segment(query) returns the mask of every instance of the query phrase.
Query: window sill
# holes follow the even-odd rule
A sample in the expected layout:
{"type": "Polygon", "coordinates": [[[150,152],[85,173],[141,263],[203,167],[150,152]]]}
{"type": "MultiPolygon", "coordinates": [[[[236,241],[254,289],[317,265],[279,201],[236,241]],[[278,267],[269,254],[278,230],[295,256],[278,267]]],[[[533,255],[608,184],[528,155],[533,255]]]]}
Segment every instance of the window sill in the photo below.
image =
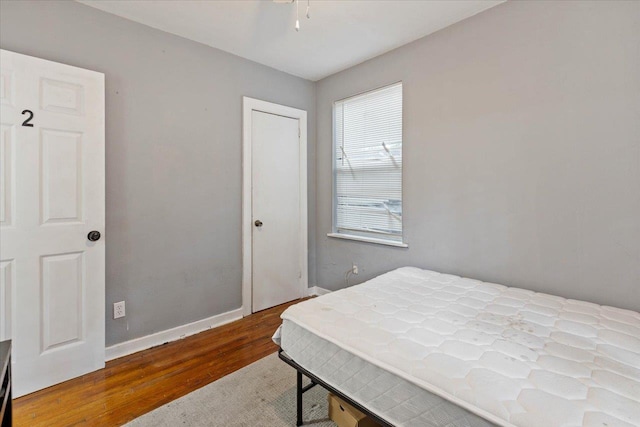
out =
{"type": "Polygon", "coordinates": [[[381,239],[351,235],[344,234],[338,233],[328,233],[327,236],[329,237],[357,241],[384,245],[391,246],[395,247],[408,248],[408,244],[402,242],[398,242],[381,239]]]}

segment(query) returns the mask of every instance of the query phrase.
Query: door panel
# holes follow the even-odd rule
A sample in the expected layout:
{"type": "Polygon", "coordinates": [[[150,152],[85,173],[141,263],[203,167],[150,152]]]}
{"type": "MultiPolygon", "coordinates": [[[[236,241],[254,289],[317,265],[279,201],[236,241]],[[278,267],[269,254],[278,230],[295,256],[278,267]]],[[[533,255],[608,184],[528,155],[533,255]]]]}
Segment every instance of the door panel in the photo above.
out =
{"type": "Polygon", "coordinates": [[[81,133],[46,129],[42,129],[41,134],[42,193],[41,208],[43,215],[42,224],[82,221],[82,192],[83,188],[82,181],[82,137],[81,133]]]}
{"type": "Polygon", "coordinates": [[[14,81],[13,74],[12,70],[2,67],[0,70],[0,104],[9,105],[13,105],[14,93],[14,81]]]}
{"type": "Polygon", "coordinates": [[[15,159],[14,154],[15,130],[14,126],[10,124],[0,123],[0,227],[6,227],[11,226],[14,215],[13,208],[15,205],[14,176],[15,168],[14,161],[15,159]]]}
{"type": "Polygon", "coordinates": [[[43,110],[67,114],[84,115],[84,86],[66,81],[42,78],[40,82],[41,87],[40,94],[41,107],[43,110]]]}
{"type": "Polygon", "coordinates": [[[252,220],[253,224],[252,241],[253,312],[258,311],[302,297],[301,293],[300,236],[300,181],[299,158],[300,153],[299,120],[257,111],[252,111],[252,220]],[[257,227],[254,221],[261,221],[263,226],[257,227]]]}
{"type": "Polygon", "coordinates": [[[82,299],[84,280],[84,261],[82,252],[75,253],[41,257],[41,278],[42,300],[43,330],[43,339],[42,352],[46,351],[63,345],[82,340],[84,304],[82,299]]]}
{"type": "Polygon", "coordinates": [[[104,284],[105,276],[105,239],[92,243],[86,238],[90,230],[99,230],[104,236],[104,76],[99,73],[1,50],[2,73],[0,95],[2,106],[1,183],[0,264],[1,294],[0,333],[13,339],[14,395],[20,396],[103,367],[105,346],[104,284]]]}
{"type": "Polygon", "coordinates": [[[13,260],[0,261],[0,341],[11,339],[12,320],[13,312],[13,300],[12,296],[14,291],[14,276],[15,268],[13,260]]]}

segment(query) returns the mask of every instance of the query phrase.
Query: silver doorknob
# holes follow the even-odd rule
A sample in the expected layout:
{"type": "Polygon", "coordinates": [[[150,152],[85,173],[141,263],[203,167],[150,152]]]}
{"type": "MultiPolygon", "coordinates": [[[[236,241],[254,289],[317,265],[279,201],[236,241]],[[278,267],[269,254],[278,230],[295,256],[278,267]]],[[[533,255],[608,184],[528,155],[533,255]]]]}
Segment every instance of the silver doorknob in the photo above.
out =
{"type": "Polygon", "coordinates": [[[255,224],[256,227],[262,227],[263,224],[262,221],[258,220],[256,220],[254,224],[255,224]]]}

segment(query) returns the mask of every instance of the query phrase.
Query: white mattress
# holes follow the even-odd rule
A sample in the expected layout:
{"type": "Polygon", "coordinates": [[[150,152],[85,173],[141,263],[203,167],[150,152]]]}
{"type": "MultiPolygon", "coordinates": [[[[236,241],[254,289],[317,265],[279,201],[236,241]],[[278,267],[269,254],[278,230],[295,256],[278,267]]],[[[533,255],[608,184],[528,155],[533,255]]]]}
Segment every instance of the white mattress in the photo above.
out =
{"type": "Polygon", "coordinates": [[[504,426],[634,426],[640,419],[640,313],[547,295],[414,268],[406,267],[391,272],[359,285],[300,303],[287,309],[281,317],[367,362],[441,397],[491,422],[504,426]]]}
{"type": "Polygon", "coordinates": [[[282,340],[277,342],[292,359],[327,383],[353,399],[393,425],[400,427],[491,427],[493,424],[459,406],[377,366],[370,363],[288,320],[284,320],[280,329],[282,340]]]}

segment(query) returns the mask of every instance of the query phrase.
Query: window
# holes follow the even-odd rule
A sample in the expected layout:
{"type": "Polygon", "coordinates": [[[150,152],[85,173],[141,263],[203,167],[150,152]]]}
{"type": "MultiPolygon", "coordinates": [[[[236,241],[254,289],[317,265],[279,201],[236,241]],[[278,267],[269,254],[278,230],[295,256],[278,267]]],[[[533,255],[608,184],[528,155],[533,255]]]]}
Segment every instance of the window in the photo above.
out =
{"type": "Polygon", "coordinates": [[[334,208],[332,237],[342,237],[401,246],[407,246],[402,243],[402,82],[340,101],[334,102],[334,185],[333,190],[334,208]]]}

